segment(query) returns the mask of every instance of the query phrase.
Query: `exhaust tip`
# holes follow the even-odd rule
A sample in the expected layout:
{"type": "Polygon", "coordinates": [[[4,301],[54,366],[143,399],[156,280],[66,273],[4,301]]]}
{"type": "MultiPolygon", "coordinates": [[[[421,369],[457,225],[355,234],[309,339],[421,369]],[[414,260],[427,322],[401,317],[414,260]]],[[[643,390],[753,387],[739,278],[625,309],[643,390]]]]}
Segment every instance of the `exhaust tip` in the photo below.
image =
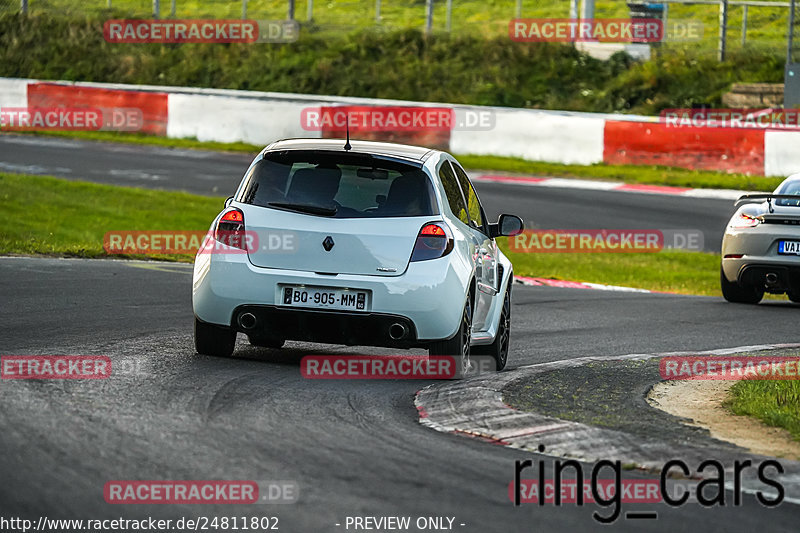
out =
{"type": "Polygon", "coordinates": [[[400,340],[407,336],[408,330],[405,325],[399,323],[395,323],[390,326],[389,330],[389,334],[392,340],[400,340]]]}
{"type": "Polygon", "coordinates": [[[774,285],[778,283],[778,275],[775,273],[771,272],[766,274],[766,283],[769,285],[774,285]]]}
{"type": "Polygon", "coordinates": [[[256,317],[251,313],[247,312],[239,315],[238,322],[239,326],[246,330],[249,330],[255,328],[257,321],[256,317]]]}

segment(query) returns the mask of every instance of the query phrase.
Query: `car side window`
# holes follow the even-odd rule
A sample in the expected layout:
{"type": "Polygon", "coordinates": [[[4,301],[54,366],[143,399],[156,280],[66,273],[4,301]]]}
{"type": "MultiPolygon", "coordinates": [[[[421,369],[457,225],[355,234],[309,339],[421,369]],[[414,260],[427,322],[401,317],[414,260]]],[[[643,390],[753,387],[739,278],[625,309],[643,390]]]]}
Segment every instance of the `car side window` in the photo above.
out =
{"type": "Polygon", "coordinates": [[[469,225],[469,216],[466,204],[456,177],[451,167],[449,162],[445,160],[440,167],[439,172],[439,176],[443,184],[449,205],[453,213],[464,223],[469,225]]]}
{"type": "Polygon", "coordinates": [[[452,164],[453,167],[466,197],[468,211],[473,227],[483,230],[484,226],[484,222],[480,203],[472,185],[465,171],[457,164],[452,164]]]}

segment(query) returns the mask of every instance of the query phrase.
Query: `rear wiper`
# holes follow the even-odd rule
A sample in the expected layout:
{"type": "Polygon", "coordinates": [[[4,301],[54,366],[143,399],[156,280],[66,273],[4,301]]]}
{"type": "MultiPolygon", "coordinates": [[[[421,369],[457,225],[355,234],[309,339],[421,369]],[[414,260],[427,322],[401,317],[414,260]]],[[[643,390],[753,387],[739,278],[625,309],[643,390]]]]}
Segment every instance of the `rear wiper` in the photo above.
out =
{"type": "Polygon", "coordinates": [[[323,216],[332,216],[336,214],[338,209],[335,206],[330,208],[321,206],[314,205],[279,202],[268,202],[269,206],[297,211],[299,212],[313,214],[323,216]]]}

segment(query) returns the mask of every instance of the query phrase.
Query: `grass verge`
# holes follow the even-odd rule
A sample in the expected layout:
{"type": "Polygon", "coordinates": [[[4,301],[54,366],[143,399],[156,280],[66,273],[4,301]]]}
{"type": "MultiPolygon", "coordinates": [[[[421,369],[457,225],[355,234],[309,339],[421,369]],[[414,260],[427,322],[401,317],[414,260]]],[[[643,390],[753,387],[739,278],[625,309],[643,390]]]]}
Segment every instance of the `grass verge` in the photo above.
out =
{"type": "MultiPolygon", "coordinates": [[[[599,164],[591,165],[568,165],[530,161],[519,158],[479,155],[455,154],[465,168],[530,175],[618,181],[628,183],[700,188],[729,189],[772,192],[784,178],[753,176],[659,166],[632,166],[599,164]]],[[[128,143],[166,147],[240,152],[256,154],[264,147],[241,142],[237,143],[206,142],[193,139],[176,139],[131,133],[109,132],[37,132],[36,135],[61,137],[95,141],[128,143]]]]}
{"type": "Polygon", "coordinates": [[[720,258],[719,254],[683,251],[665,251],[654,253],[518,253],[510,251],[504,239],[499,245],[513,263],[515,274],[555,279],[600,283],[675,293],[719,296],[719,268],[720,258]]]}
{"type": "Polygon", "coordinates": [[[542,162],[533,162],[518,158],[490,156],[458,155],[458,159],[466,168],[492,170],[533,175],[618,181],[628,183],[647,184],[679,187],[747,190],[771,192],[785,179],[780,177],[768,177],[737,174],[659,166],[638,166],[598,164],[590,165],[570,165],[542,162]]]}
{"type": "MultiPolygon", "coordinates": [[[[0,226],[0,254],[41,254],[86,257],[109,257],[103,249],[103,237],[107,231],[182,230],[205,230],[223,205],[223,198],[205,197],[186,193],[155,191],[64,180],[59,178],[0,173],[0,210],[6,214],[0,226]]],[[[693,252],[662,252],[654,254],[526,254],[509,252],[504,238],[499,244],[513,261],[518,275],[596,282],[691,294],[717,294],[719,255],[693,252]]],[[[190,262],[194,259],[187,255],[129,256],[111,257],[135,257],[190,262]]]]}
{"type": "MultiPolygon", "coordinates": [[[[86,257],[105,257],[109,255],[103,250],[103,236],[109,231],[142,230],[205,230],[222,207],[224,199],[199,196],[177,192],[165,192],[72,181],[49,177],[0,173],[0,211],[5,215],[0,226],[0,254],[41,254],[86,257]]],[[[193,257],[186,255],[160,255],[147,258],[191,262],[193,257]]],[[[146,256],[118,256],[113,257],[145,258],[146,256]]]]}
{"type": "Polygon", "coordinates": [[[780,427],[788,430],[795,440],[800,440],[800,381],[794,380],[744,380],[735,384],[731,390],[731,398],[725,405],[736,415],[747,415],[758,419],[768,425],[780,427]]]}

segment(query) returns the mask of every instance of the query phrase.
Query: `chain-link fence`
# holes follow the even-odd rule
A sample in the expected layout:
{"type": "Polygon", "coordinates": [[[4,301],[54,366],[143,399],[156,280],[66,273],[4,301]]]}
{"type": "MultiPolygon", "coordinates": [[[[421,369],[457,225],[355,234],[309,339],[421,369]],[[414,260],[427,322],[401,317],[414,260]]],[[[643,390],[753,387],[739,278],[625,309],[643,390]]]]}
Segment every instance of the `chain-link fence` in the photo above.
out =
{"type": "MultiPolygon", "coordinates": [[[[509,35],[509,23],[516,18],[574,18],[578,13],[578,0],[499,0],[488,2],[481,0],[83,0],[0,0],[0,14],[25,10],[31,15],[44,14],[67,16],[102,16],[118,18],[195,18],[281,20],[292,18],[317,31],[347,32],[365,28],[380,29],[415,28],[427,31],[501,37],[509,35]]],[[[721,58],[732,52],[759,49],[785,53],[789,23],[789,1],[739,0],[668,0],[657,3],[640,1],[596,0],[594,7],[594,18],[626,18],[643,14],[664,20],[666,41],[657,45],[660,51],[691,48],[695,53],[715,54],[721,58]]]]}

